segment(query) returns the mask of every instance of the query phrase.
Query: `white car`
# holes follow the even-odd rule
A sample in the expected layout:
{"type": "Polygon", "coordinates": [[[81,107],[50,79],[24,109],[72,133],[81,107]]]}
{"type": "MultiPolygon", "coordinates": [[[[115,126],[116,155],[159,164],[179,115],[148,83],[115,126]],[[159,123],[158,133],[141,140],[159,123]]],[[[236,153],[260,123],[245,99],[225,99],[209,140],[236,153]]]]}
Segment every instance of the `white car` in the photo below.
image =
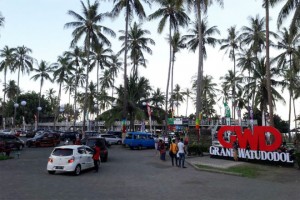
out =
{"type": "Polygon", "coordinates": [[[105,139],[110,145],[115,144],[122,144],[122,138],[120,138],[114,135],[110,134],[100,134],[101,139],[102,138],[106,138],[105,139]]]}
{"type": "MultiPolygon", "coordinates": [[[[65,145],[67,146],[62,146],[54,148],[54,149],[51,153],[49,159],[48,158],[47,170],[49,174],[53,174],[56,172],[71,172],[75,174],[76,175],[80,175],[81,171],[87,169],[94,168],[93,155],[94,150],[89,147],[84,145],[65,145]]],[[[100,163],[100,158],[99,161],[100,163]]]]}

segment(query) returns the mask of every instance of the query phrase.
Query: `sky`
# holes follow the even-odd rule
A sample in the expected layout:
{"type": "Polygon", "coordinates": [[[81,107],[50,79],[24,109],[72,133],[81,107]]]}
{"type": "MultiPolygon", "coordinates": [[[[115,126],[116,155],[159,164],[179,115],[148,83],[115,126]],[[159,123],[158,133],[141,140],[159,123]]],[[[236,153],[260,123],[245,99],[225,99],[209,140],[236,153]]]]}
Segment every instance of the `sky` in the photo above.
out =
{"type": "MultiPolygon", "coordinates": [[[[56,62],[58,56],[69,49],[72,38],[71,33],[73,29],[65,29],[63,25],[74,20],[67,13],[69,9],[81,14],[81,5],[79,0],[0,0],[0,12],[5,18],[5,26],[0,28],[0,46],[1,50],[6,44],[10,47],[15,47],[24,45],[33,51],[32,56],[39,61],[44,60],[50,63],[56,62]]],[[[217,26],[222,35],[215,35],[215,37],[221,39],[227,37],[227,29],[232,26],[236,26],[238,30],[243,26],[249,26],[249,17],[255,17],[258,13],[261,18],[266,14],[262,6],[262,0],[225,0],[223,9],[216,4],[209,8],[207,17],[209,26],[217,26]]],[[[146,55],[147,62],[147,69],[140,68],[139,73],[149,79],[151,85],[154,89],[159,88],[165,93],[166,89],[169,55],[169,46],[166,39],[168,32],[168,28],[161,34],[157,33],[158,21],[144,21],[142,27],[150,31],[151,35],[147,36],[155,40],[156,45],[150,47],[154,53],[151,55],[146,55]]],[[[197,73],[198,63],[197,53],[190,52],[186,49],[177,54],[174,72],[174,84],[179,84],[182,89],[191,88],[191,79],[197,73]]],[[[216,83],[220,84],[220,77],[225,75],[229,69],[233,69],[233,64],[224,51],[220,51],[220,46],[216,46],[215,48],[207,47],[207,60],[204,61],[204,75],[211,75],[216,83]]],[[[117,40],[120,35],[119,30],[125,30],[124,12],[117,19],[107,19],[100,24],[108,27],[117,33],[117,38],[112,38],[108,37],[112,43],[112,48],[116,53],[121,47],[121,43],[117,40]]],[[[20,80],[20,86],[22,91],[34,91],[39,92],[39,82],[35,82],[26,75],[23,75],[20,80]]],[[[270,30],[277,31],[276,25],[277,16],[281,6],[280,4],[270,10],[270,30]]],[[[278,103],[276,113],[280,113],[282,118],[288,120],[288,106],[278,103]]],[[[100,13],[111,11],[113,5],[113,1],[100,1],[100,13]]],[[[58,92],[58,85],[54,83],[45,82],[42,91],[43,93],[50,88],[54,88],[58,92]]],[[[159,8],[153,4],[151,10],[146,4],[145,7],[147,16],[159,8]]],[[[216,109],[219,114],[223,115],[224,113],[222,102],[218,102],[216,109]]],[[[185,115],[186,105],[184,102],[179,110],[179,115],[185,115]]],[[[188,115],[195,112],[195,107],[189,101],[188,115]]],[[[18,80],[15,74],[7,74],[7,80],[13,79],[18,80]]],[[[122,84],[123,71],[116,80],[118,84],[122,84]]],[[[95,73],[91,73],[91,80],[96,81],[95,73]]],[[[67,94],[63,99],[64,103],[68,103],[67,94]]],[[[3,84],[3,73],[1,73],[0,78],[3,84]]],[[[271,58],[275,52],[271,50],[271,58]]],[[[193,18],[193,13],[190,13],[190,18],[193,18]]]]}

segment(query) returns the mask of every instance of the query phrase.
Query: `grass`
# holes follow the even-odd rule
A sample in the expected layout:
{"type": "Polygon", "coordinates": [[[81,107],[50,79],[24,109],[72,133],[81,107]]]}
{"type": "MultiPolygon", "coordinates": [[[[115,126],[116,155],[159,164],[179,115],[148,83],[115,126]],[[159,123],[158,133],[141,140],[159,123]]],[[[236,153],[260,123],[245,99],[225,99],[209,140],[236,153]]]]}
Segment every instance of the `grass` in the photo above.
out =
{"type": "Polygon", "coordinates": [[[220,168],[216,168],[208,166],[202,165],[196,165],[198,168],[203,169],[214,171],[216,171],[220,172],[236,174],[241,176],[251,178],[255,178],[259,176],[259,175],[263,170],[255,166],[242,165],[238,166],[231,167],[226,169],[220,168]]]}
{"type": "Polygon", "coordinates": [[[0,154],[0,161],[3,160],[12,159],[14,157],[3,155],[0,154]]]}

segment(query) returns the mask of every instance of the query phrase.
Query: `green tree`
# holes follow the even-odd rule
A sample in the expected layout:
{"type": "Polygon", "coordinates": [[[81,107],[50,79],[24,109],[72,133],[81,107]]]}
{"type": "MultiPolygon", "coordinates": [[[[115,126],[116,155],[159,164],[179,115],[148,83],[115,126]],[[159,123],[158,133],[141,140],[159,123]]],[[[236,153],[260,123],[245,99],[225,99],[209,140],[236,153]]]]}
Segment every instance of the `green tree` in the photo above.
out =
{"type": "MultiPolygon", "coordinates": [[[[66,23],[65,26],[67,28],[74,28],[72,33],[73,39],[71,42],[71,46],[74,47],[81,38],[84,37],[84,46],[86,54],[87,59],[86,74],[85,98],[87,98],[88,86],[89,82],[88,77],[89,79],[90,61],[90,52],[91,44],[98,44],[100,41],[110,46],[110,42],[103,33],[108,34],[115,37],[115,33],[110,29],[106,27],[98,24],[101,22],[107,17],[109,17],[109,13],[98,13],[99,7],[100,6],[99,1],[96,1],[92,4],[87,0],[87,5],[84,4],[83,1],[80,1],[82,6],[83,12],[83,16],[71,10],[68,11],[68,14],[72,16],[77,21],[66,23]]],[[[85,99],[83,108],[85,117],[87,113],[88,101],[85,99]]],[[[83,122],[83,130],[85,130],[86,121],[84,116],[83,122]]]]}
{"type": "Polygon", "coordinates": [[[178,109],[180,105],[184,100],[184,97],[183,92],[182,92],[180,87],[179,84],[176,84],[174,90],[174,91],[171,97],[174,100],[170,102],[175,102],[175,105],[177,109],[177,116],[179,116],[178,109]]]}
{"type": "MultiPolygon", "coordinates": [[[[257,60],[255,67],[253,71],[253,75],[250,79],[249,83],[245,85],[244,90],[249,93],[251,97],[254,97],[253,110],[257,109],[257,108],[263,112],[262,115],[267,112],[268,97],[266,81],[266,73],[265,58],[261,58],[260,60],[257,60]]],[[[271,71],[272,94],[273,106],[275,105],[275,101],[280,101],[284,103],[285,103],[285,101],[281,94],[282,93],[277,91],[277,88],[280,87],[284,86],[284,82],[276,79],[276,76],[278,73],[276,69],[272,68],[271,71]]]]}
{"type": "Polygon", "coordinates": [[[3,26],[4,26],[5,19],[1,14],[0,12],[0,27],[3,26]]]}
{"type": "MultiPolygon", "coordinates": [[[[32,51],[31,49],[26,47],[23,45],[24,46],[17,47],[15,51],[14,52],[14,64],[12,68],[13,71],[18,71],[18,79],[17,84],[19,88],[20,84],[19,86],[20,74],[21,71],[23,75],[26,72],[28,75],[33,68],[32,64],[33,62],[33,58],[29,55],[33,52],[32,51]]],[[[18,98],[18,94],[16,97],[16,102],[18,98]]]]}
{"type": "Polygon", "coordinates": [[[279,36],[278,45],[274,45],[280,50],[284,51],[278,55],[274,60],[276,60],[278,64],[278,67],[283,68],[284,74],[286,74],[286,78],[288,82],[289,98],[289,126],[290,128],[291,118],[291,107],[294,90],[296,87],[297,81],[296,83],[295,79],[299,70],[297,59],[298,60],[300,59],[300,55],[297,49],[300,43],[300,38],[299,40],[300,35],[295,32],[289,32],[285,27],[282,32],[281,30],[279,36]],[[286,65],[289,65],[288,69],[286,69],[286,65]],[[296,64],[294,63],[297,62],[296,64]]]}
{"type": "MultiPolygon", "coordinates": [[[[42,88],[44,84],[44,81],[47,80],[53,81],[50,76],[50,73],[52,73],[52,69],[51,65],[50,65],[46,62],[42,60],[38,66],[38,68],[34,68],[33,71],[37,73],[30,78],[34,80],[34,81],[38,81],[36,80],[40,79],[40,87],[38,103],[38,107],[41,107],[41,98],[42,88]]],[[[39,110],[38,113],[37,111],[38,115],[37,119],[38,118],[39,120],[39,110]]]]}
{"type": "MultiPolygon", "coordinates": [[[[127,70],[127,63],[128,43],[128,32],[129,24],[131,20],[134,13],[138,16],[139,19],[142,19],[146,17],[146,12],[145,14],[144,8],[140,0],[114,0],[114,6],[111,12],[114,17],[116,17],[120,14],[122,10],[125,10],[125,41],[124,62],[124,88],[125,90],[123,104],[124,102],[123,109],[122,119],[126,120],[127,118],[128,108],[126,107],[127,105],[128,88],[127,83],[128,85],[127,70]]],[[[150,6],[150,0],[143,0],[143,3],[144,2],[150,6]]],[[[124,140],[125,135],[124,132],[122,136],[124,140]]]]}
{"type": "MultiPolygon", "coordinates": [[[[171,41],[168,41],[171,43],[172,47],[172,58],[171,75],[171,96],[173,95],[174,79],[174,68],[176,57],[176,53],[180,52],[180,50],[186,48],[185,42],[186,38],[182,37],[179,32],[175,32],[171,38],[171,41]]],[[[171,105],[173,111],[174,100],[175,99],[171,98],[171,105]]]]}
{"type": "Polygon", "coordinates": [[[16,98],[16,97],[20,92],[20,90],[18,86],[15,81],[16,80],[9,80],[9,81],[6,85],[4,91],[4,92],[10,100],[12,100],[16,98]]]}
{"type": "MultiPolygon", "coordinates": [[[[216,103],[218,89],[217,88],[217,84],[213,82],[213,77],[209,75],[205,75],[203,81],[202,85],[203,87],[203,91],[202,89],[203,94],[201,95],[202,97],[203,106],[201,112],[204,116],[208,117],[212,117],[212,115],[216,112],[214,108],[213,108],[216,103]]],[[[197,88],[197,79],[193,81],[193,82],[192,88],[195,92],[197,88]]]]}
{"type": "MultiPolygon", "coordinates": [[[[292,20],[291,19],[290,29],[292,32],[297,30],[298,26],[299,28],[300,20],[300,12],[299,1],[297,0],[286,0],[286,2],[283,6],[279,13],[277,21],[278,29],[283,23],[283,21],[287,19],[291,13],[293,13],[292,20]]],[[[272,2],[272,6],[283,0],[274,0],[270,2],[272,2]]]]}
{"type": "Polygon", "coordinates": [[[69,79],[71,75],[72,77],[72,72],[75,70],[69,61],[69,58],[65,56],[59,56],[57,61],[59,61],[53,65],[53,81],[57,83],[58,83],[59,87],[58,94],[58,100],[55,111],[54,116],[55,116],[54,127],[57,126],[55,125],[57,120],[59,108],[61,101],[61,89],[63,84],[68,82],[69,79]]]}
{"type": "MultiPolygon", "coordinates": [[[[222,90],[225,91],[228,96],[226,96],[225,94],[224,99],[225,102],[232,98],[234,93],[235,92],[233,92],[236,88],[238,91],[242,89],[241,82],[242,84],[242,79],[241,75],[236,75],[232,70],[228,70],[228,73],[221,77],[222,83],[222,90]]],[[[232,104],[232,112],[236,111],[235,110],[234,107],[237,106],[233,104],[235,104],[235,99],[232,104]]],[[[233,116],[234,116],[233,112],[232,115],[233,116]]]]}
{"type": "MultiPolygon", "coordinates": [[[[234,26],[227,29],[228,35],[226,39],[221,40],[222,45],[220,48],[220,50],[226,50],[225,53],[229,53],[229,57],[233,60],[233,73],[235,77],[236,71],[236,52],[239,48],[240,38],[238,30],[237,32],[235,26],[234,26]]],[[[233,100],[235,101],[236,90],[235,89],[235,82],[233,85],[233,100]]],[[[235,106],[233,109],[233,119],[235,119],[235,106]]]]}
{"type": "Polygon", "coordinates": [[[114,83],[116,76],[117,78],[118,73],[121,68],[122,63],[119,59],[118,56],[113,54],[112,56],[111,54],[111,61],[109,69],[110,76],[111,76],[113,81],[112,86],[112,98],[114,95],[114,87],[115,87],[114,83]]]}
{"type": "Polygon", "coordinates": [[[172,61],[172,46],[171,42],[172,34],[173,36],[172,31],[177,32],[180,26],[183,27],[187,26],[190,19],[189,18],[184,9],[182,0],[155,0],[157,1],[154,1],[158,3],[160,8],[149,16],[149,20],[153,20],[155,19],[162,18],[161,19],[158,26],[158,33],[162,33],[165,27],[167,22],[169,22],[169,32],[168,36],[169,40],[169,63],[168,74],[166,90],[165,111],[165,132],[167,129],[167,120],[168,104],[169,96],[168,98],[170,80],[172,61]]]}
{"type": "Polygon", "coordinates": [[[74,129],[75,127],[77,116],[76,117],[77,110],[76,106],[77,94],[77,89],[79,85],[79,81],[81,84],[80,86],[82,87],[85,81],[84,81],[86,76],[84,74],[84,68],[82,67],[84,63],[86,63],[85,59],[84,58],[84,53],[80,47],[76,46],[74,47],[73,47],[71,51],[68,51],[64,52],[64,57],[65,55],[68,59],[71,66],[72,65],[75,70],[74,74],[70,78],[70,80],[75,80],[74,85],[74,105],[73,103],[74,109],[73,107],[75,115],[74,118],[74,129]]]}
{"type": "MultiPolygon", "coordinates": [[[[13,59],[15,49],[14,48],[10,48],[7,46],[6,46],[1,50],[0,51],[0,57],[4,59],[0,62],[0,69],[1,73],[3,70],[4,74],[4,90],[5,92],[6,88],[6,81],[7,71],[12,69],[13,64],[14,60],[14,57],[13,59]]],[[[4,92],[3,96],[3,102],[6,102],[6,93],[4,92]]]]}
{"type": "MultiPolygon", "coordinates": [[[[146,62],[143,51],[148,53],[148,54],[152,55],[152,51],[150,47],[149,49],[148,43],[152,45],[156,45],[153,39],[146,37],[146,35],[151,34],[150,31],[146,30],[147,29],[142,29],[142,24],[137,24],[135,21],[128,32],[127,45],[128,51],[130,51],[129,56],[132,61],[133,65],[132,72],[133,77],[138,77],[138,66],[141,61],[142,65],[142,66],[146,67],[146,62]]],[[[123,41],[122,45],[122,49],[120,50],[118,54],[125,52],[125,40],[126,36],[124,30],[120,30],[122,31],[118,31],[122,34],[119,38],[120,41],[123,41]]]]}
{"type": "Polygon", "coordinates": [[[185,117],[187,117],[188,107],[189,103],[189,99],[193,93],[192,92],[189,88],[187,88],[183,91],[183,95],[187,97],[185,98],[186,102],[186,113],[185,117]]]}
{"type": "MultiPolygon", "coordinates": [[[[91,71],[94,66],[97,66],[97,81],[96,85],[97,91],[97,95],[99,92],[99,73],[100,67],[103,71],[104,69],[104,67],[108,67],[109,65],[110,56],[112,52],[113,51],[109,48],[105,48],[104,44],[102,43],[99,44],[96,44],[92,46],[93,51],[91,54],[91,61],[92,59],[91,69],[91,71]]],[[[97,102],[97,106],[99,104],[98,100],[97,102]]]]}
{"type": "MultiPolygon", "coordinates": [[[[201,41],[203,41],[202,20],[202,14],[207,12],[208,6],[212,5],[213,2],[217,2],[221,6],[223,6],[223,0],[204,0],[206,1],[200,0],[187,0],[187,2],[189,9],[192,7],[195,9],[197,25],[198,35],[198,43],[202,45],[201,41]]],[[[203,48],[202,46],[198,46],[198,65],[197,80],[196,101],[196,116],[198,119],[201,110],[202,110],[202,100],[201,96],[202,92],[202,87],[201,83],[203,83],[203,48]]]]}

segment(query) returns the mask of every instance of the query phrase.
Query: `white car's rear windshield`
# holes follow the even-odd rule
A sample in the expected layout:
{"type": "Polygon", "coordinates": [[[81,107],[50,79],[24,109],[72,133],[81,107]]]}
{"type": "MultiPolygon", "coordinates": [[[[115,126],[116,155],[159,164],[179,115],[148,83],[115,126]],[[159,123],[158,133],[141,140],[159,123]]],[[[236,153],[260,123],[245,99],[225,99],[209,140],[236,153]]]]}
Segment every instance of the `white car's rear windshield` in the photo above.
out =
{"type": "Polygon", "coordinates": [[[53,151],[52,155],[57,156],[69,156],[73,155],[73,149],[67,149],[57,148],[53,151]]]}

